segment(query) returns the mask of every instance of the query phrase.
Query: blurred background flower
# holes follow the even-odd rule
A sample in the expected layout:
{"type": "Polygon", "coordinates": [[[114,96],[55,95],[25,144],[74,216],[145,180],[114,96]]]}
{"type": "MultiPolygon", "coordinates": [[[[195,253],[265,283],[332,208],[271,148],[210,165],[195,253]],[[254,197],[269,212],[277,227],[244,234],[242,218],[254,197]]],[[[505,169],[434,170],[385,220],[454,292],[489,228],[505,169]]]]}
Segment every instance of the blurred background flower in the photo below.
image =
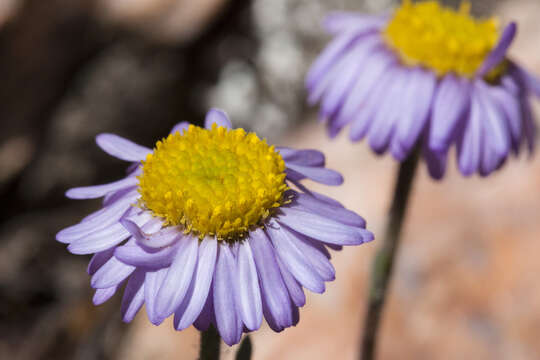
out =
{"type": "MultiPolygon", "coordinates": [[[[111,1],[69,0],[3,0],[0,5],[0,190],[2,202],[0,232],[0,358],[27,359],[195,359],[199,334],[192,328],[178,334],[169,323],[155,328],[142,314],[127,326],[116,318],[119,298],[97,308],[93,306],[85,268],[88,259],[67,255],[63,246],[54,241],[54,234],[99,206],[98,202],[67,202],[63,197],[64,189],[82,184],[112,181],[124,174],[119,163],[100,153],[93,143],[96,133],[112,131],[149,147],[179,121],[187,120],[201,124],[208,106],[225,107],[236,125],[255,131],[272,143],[299,148],[318,148],[327,155],[327,166],[344,173],[345,185],[330,189],[313,184],[313,189],[323,191],[370,220],[370,228],[377,236],[383,226],[396,165],[390,157],[377,158],[363,144],[352,146],[344,133],[331,141],[304,100],[303,80],[308,67],[329,39],[319,24],[330,10],[381,12],[396,4],[392,1],[356,0],[252,0],[224,1],[136,0],[111,1]]],[[[398,262],[393,292],[382,327],[379,356],[384,359],[421,358],[534,359],[540,350],[537,339],[540,334],[538,263],[540,164],[536,158],[531,162],[522,157],[487,179],[462,179],[452,163],[442,186],[431,181],[422,169],[405,228],[403,253],[398,262]]],[[[369,244],[334,255],[337,279],[329,285],[326,296],[308,296],[308,305],[301,310],[302,323],[277,335],[265,326],[253,336],[255,359],[354,359],[364,305],[365,281],[374,246],[369,244]]],[[[517,22],[520,30],[509,54],[533,73],[540,73],[540,51],[538,47],[540,4],[535,0],[474,0],[472,12],[476,14],[495,14],[517,22]]],[[[459,0],[444,2],[455,7],[459,0]]],[[[233,357],[234,349],[224,355],[233,357]]]]}

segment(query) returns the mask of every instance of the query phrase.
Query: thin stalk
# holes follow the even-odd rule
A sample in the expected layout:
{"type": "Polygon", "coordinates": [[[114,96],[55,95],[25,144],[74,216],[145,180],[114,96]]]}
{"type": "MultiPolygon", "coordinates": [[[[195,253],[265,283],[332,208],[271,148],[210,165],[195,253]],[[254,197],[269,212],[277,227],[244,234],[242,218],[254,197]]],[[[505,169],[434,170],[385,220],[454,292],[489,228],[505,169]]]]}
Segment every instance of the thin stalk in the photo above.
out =
{"type": "Polygon", "coordinates": [[[375,356],[377,337],[382,313],[388,292],[388,288],[392,273],[394,263],[399,245],[400,235],[407,206],[419,157],[419,151],[416,150],[400,165],[387,225],[384,238],[376,254],[372,266],[369,293],[369,300],[364,325],[364,329],[360,352],[360,360],[373,360],[375,356]]]}
{"type": "Polygon", "coordinates": [[[221,340],[219,334],[213,326],[210,326],[207,331],[201,332],[201,340],[200,345],[199,360],[219,360],[220,356],[220,344],[221,340]]]}

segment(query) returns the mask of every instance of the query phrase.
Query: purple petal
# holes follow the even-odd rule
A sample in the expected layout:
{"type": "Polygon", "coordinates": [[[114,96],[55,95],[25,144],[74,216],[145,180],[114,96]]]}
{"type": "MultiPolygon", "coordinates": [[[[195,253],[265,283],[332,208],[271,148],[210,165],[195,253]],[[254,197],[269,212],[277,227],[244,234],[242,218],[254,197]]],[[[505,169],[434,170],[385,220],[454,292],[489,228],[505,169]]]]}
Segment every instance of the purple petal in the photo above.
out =
{"type": "Polygon", "coordinates": [[[487,90],[491,99],[498,106],[499,110],[504,113],[511,136],[512,146],[517,154],[518,153],[521,139],[522,129],[521,112],[519,100],[502,86],[488,86],[487,90]]]}
{"type": "Polygon", "coordinates": [[[324,76],[333,64],[342,54],[358,37],[357,31],[347,31],[335,37],[330,43],[321,53],[310,68],[306,77],[306,86],[309,90],[320,80],[321,76],[324,76]]]}
{"type": "Polygon", "coordinates": [[[216,263],[217,247],[218,241],[214,238],[206,237],[199,246],[199,253],[197,267],[192,282],[189,293],[185,297],[183,306],[176,311],[174,321],[174,325],[177,330],[182,330],[190,326],[199,316],[204,307],[208,297],[216,263]]]}
{"type": "Polygon", "coordinates": [[[373,240],[373,234],[365,229],[342,224],[310,212],[301,211],[297,209],[283,207],[281,210],[285,216],[280,216],[277,221],[300,233],[317,240],[327,243],[341,245],[358,245],[373,240]]]}
{"type": "Polygon", "coordinates": [[[127,265],[121,262],[114,257],[113,257],[100,268],[96,272],[91,279],[91,284],[92,288],[99,289],[108,288],[117,285],[128,277],[135,270],[134,266],[127,265]]]}
{"type": "Polygon", "coordinates": [[[235,275],[237,270],[235,264],[234,259],[228,244],[220,242],[216,267],[214,274],[213,295],[214,308],[217,328],[224,342],[230,346],[238,343],[240,339],[237,337],[239,324],[235,301],[235,291],[238,287],[235,283],[235,275]]]}
{"type": "Polygon", "coordinates": [[[532,111],[531,106],[527,98],[521,98],[521,105],[523,117],[524,134],[528,144],[528,148],[530,153],[534,153],[536,138],[537,127],[532,111]]]}
{"type": "Polygon", "coordinates": [[[332,264],[331,264],[327,255],[329,255],[323,244],[312,240],[302,235],[291,230],[285,229],[292,244],[304,255],[306,260],[311,264],[313,268],[321,278],[323,281],[333,281],[335,278],[335,270],[332,264]]]}
{"type": "Polygon", "coordinates": [[[114,252],[115,248],[112,248],[107,250],[94,254],[89,263],[87,268],[87,272],[89,275],[93,275],[100,268],[114,255],[114,252]]]}
{"type": "Polygon", "coordinates": [[[365,95],[365,101],[354,111],[358,112],[352,118],[349,138],[353,141],[358,141],[364,137],[373,123],[373,118],[380,110],[380,105],[387,96],[387,92],[394,80],[401,70],[401,66],[395,66],[389,69],[378,79],[376,84],[372,85],[369,93],[365,95]]]}
{"type": "Polygon", "coordinates": [[[492,147],[491,151],[495,151],[498,157],[506,157],[508,154],[510,146],[509,130],[506,126],[504,115],[498,108],[494,102],[492,101],[487,92],[487,87],[481,80],[476,83],[475,89],[478,93],[478,97],[484,113],[484,125],[486,133],[486,137],[489,138],[492,147]]]}
{"type": "Polygon", "coordinates": [[[424,157],[426,161],[429,173],[433,179],[438,180],[442,179],[444,175],[446,168],[447,156],[447,152],[438,152],[431,150],[427,148],[424,148],[424,157]]]}
{"type": "Polygon", "coordinates": [[[517,30],[517,26],[515,22],[512,22],[506,26],[501,36],[497,45],[491,52],[487,57],[482,65],[478,71],[477,77],[482,77],[486,74],[492,69],[501,63],[504,59],[506,57],[507,51],[515,36],[517,30]]]}
{"type": "Polygon", "coordinates": [[[395,58],[385,51],[379,51],[372,54],[366,61],[365,67],[371,70],[362,72],[361,72],[354,86],[349,92],[347,97],[344,102],[337,119],[336,124],[337,127],[343,126],[351,120],[355,118],[359,110],[366,102],[370,95],[389,68],[396,60],[395,58]]]}
{"type": "Polygon", "coordinates": [[[96,142],[101,149],[110,155],[119,159],[127,161],[138,162],[144,160],[148,154],[152,153],[152,150],[146,147],[139,145],[117,135],[104,133],[97,136],[96,138],[96,142]]]}
{"type": "Polygon", "coordinates": [[[118,221],[121,217],[137,199],[139,196],[137,192],[132,192],[108,206],[102,209],[94,216],[92,218],[80,223],[64,229],[57,234],[56,238],[59,242],[68,243],[74,240],[79,239],[90,234],[91,233],[104,228],[118,221]]]}
{"type": "Polygon", "coordinates": [[[285,284],[289,293],[291,299],[295,306],[301,307],[305,305],[306,299],[302,286],[298,282],[289,271],[278,256],[277,259],[278,265],[285,284]]]}
{"type": "Polygon", "coordinates": [[[266,228],[266,232],[269,238],[271,239],[278,256],[283,262],[291,273],[302,286],[316,293],[323,293],[325,289],[324,281],[306,257],[296,245],[290,232],[274,223],[270,223],[266,228]]]}
{"type": "Polygon", "coordinates": [[[310,149],[306,150],[300,150],[292,149],[284,147],[277,147],[276,150],[278,150],[286,164],[289,163],[306,166],[314,166],[316,167],[325,165],[325,159],[324,154],[319,151],[310,149]]]}
{"type": "Polygon", "coordinates": [[[350,30],[354,30],[358,32],[367,32],[380,29],[385,25],[388,20],[388,16],[376,16],[347,12],[333,12],[326,16],[323,23],[324,28],[331,34],[337,34],[344,31],[350,30]]]}
{"type": "Polygon", "coordinates": [[[162,222],[158,219],[152,219],[156,220],[154,226],[149,227],[142,229],[135,223],[128,219],[122,219],[120,222],[136,240],[139,245],[149,250],[158,249],[169,246],[175,242],[180,237],[183,235],[182,229],[177,226],[169,226],[164,228],[159,231],[154,232],[162,227],[162,222]]]}
{"type": "Polygon", "coordinates": [[[292,164],[288,164],[287,169],[290,169],[297,173],[310,179],[317,182],[328,185],[341,185],[343,182],[343,178],[341,174],[333,170],[325,168],[304,166],[300,165],[292,164]]]}
{"type": "Polygon", "coordinates": [[[123,263],[137,267],[143,267],[151,269],[158,269],[164,267],[168,267],[172,262],[178,250],[178,246],[173,246],[152,252],[148,252],[146,251],[138,245],[124,245],[116,248],[114,252],[114,256],[123,263]]]}
{"type": "MultiPolygon", "coordinates": [[[[211,286],[205,303],[203,308],[201,312],[198,317],[193,324],[196,329],[200,331],[206,331],[210,325],[216,323],[213,302],[213,291],[211,286]]],[[[214,275],[212,272],[212,276],[214,275]]]]}
{"type": "Polygon", "coordinates": [[[342,204],[335,200],[327,196],[308,189],[303,185],[300,183],[296,181],[291,181],[298,189],[307,194],[315,198],[320,201],[325,203],[333,207],[341,208],[345,208],[342,204]]]}
{"type": "Polygon", "coordinates": [[[510,68],[512,73],[519,77],[520,81],[524,84],[528,91],[530,91],[538,97],[540,97],[540,79],[539,79],[524,68],[512,62],[511,62],[510,68]]]}
{"type": "Polygon", "coordinates": [[[368,132],[368,140],[371,147],[376,153],[381,154],[386,150],[390,141],[393,132],[399,119],[403,112],[403,104],[410,105],[403,102],[403,98],[406,93],[406,88],[412,79],[409,69],[403,69],[396,72],[393,83],[388,87],[386,95],[381,104],[379,104],[380,108],[373,116],[372,124],[368,132]]]}
{"type": "Polygon", "coordinates": [[[168,268],[164,268],[154,271],[150,271],[146,272],[145,277],[144,294],[147,314],[149,319],[152,324],[157,325],[161,324],[165,319],[157,315],[156,309],[156,305],[158,293],[164,282],[164,280],[167,274],[168,268]]]}
{"type": "Polygon", "coordinates": [[[93,297],[93,304],[97,306],[98,306],[104,303],[110,299],[116,292],[118,286],[113,286],[113,287],[102,289],[97,289],[93,297]]]}
{"type": "Polygon", "coordinates": [[[291,307],[289,295],[276,260],[275,251],[265,233],[260,229],[256,229],[250,233],[249,243],[251,247],[256,267],[260,282],[263,307],[263,313],[268,322],[274,324],[273,330],[279,331],[292,325],[293,321],[293,315],[291,311],[291,307]]]}
{"type": "Polygon", "coordinates": [[[121,309],[122,318],[124,322],[131,322],[142,306],[144,302],[144,290],[145,272],[139,269],[138,269],[133,272],[128,281],[126,286],[122,300],[121,309]]]}
{"type": "Polygon", "coordinates": [[[332,79],[328,84],[321,103],[321,118],[330,117],[336,114],[339,108],[343,103],[351,88],[356,82],[358,78],[362,73],[365,63],[377,48],[381,48],[384,44],[379,36],[370,36],[357,43],[343,58],[338,64],[337,62],[331,72],[327,76],[332,79]]]}
{"type": "Polygon", "coordinates": [[[409,103],[410,107],[405,107],[403,115],[398,123],[396,132],[398,140],[406,154],[410,151],[417,142],[419,136],[425,127],[428,120],[437,80],[435,75],[431,72],[418,68],[414,70],[414,77],[411,81],[411,88],[402,96],[406,97],[405,103],[409,103]]]}
{"type": "Polygon", "coordinates": [[[222,110],[214,108],[212,108],[207,112],[205,120],[205,128],[207,129],[211,129],[213,123],[214,125],[214,123],[219,127],[224,127],[229,129],[233,127],[226,113],[222,110]]]}
{"type": "MultiPolygon", "coordinates": [[[[117,245],[130,236],[129,232],[119,223],[116,223],[108,227],[94,232],[83,238],[73,241],[68,247],[69,251],[74,254],[87,254],[99,252],[110,248],[117,245]]],[[[152,215],[148,213],[144,213],[133,218],[137,223],[145,223],[151,219],[152,215]]]]}
{"type": "Polygon", "coordinates": [[[248,241],[244,241],[238,248],[237,263],[239,293],[237,306],[240,317],[248,330],[255,330],[260,327],[262,320],[262,307],[261,296],[258,277],[251,249],[248,241]]]}
{"type": "Polygon", "coordinates": [[[470,106],[470,89],[469,80],[465,80],[457,78],[451,73],[443,78],[438,87],[434,98],[433,111],[430,128],[429,139],[429,148],[436,151],[446,151],[449,147],[452,136],[458,126],[459,122],[467,112],[470,106]]]}
{"type": "Polygon", "coordinates": [[[477,96],[473,91],[471,103],[471,109],[469,118],[467,119],[463,135],[458,143],[458,161],[459,167],[463,175],[468,176],[477,171],[480,163],[481,150],[483,142],[483,131],[481,119],[482,117],[482,110],[477,96]]]}
{"type": "Polygon", "coordinates": [[[198,237],[187,236],[179,241],[179,245],[176,256],[171,265],[157,296],[155,311],[158,317],[165,318],[172,314],[182,302],[191,282],[193,278],[198,256],[198,237]]]}
{"type": "Polygon", "coordinates": [[[69,189],[66,193],[66,197],[73,199],[85,199],[98,198],[103,196],[111,192],[123,189],[129,187],[137,185],[138,179],[134,177],[127,177],[118,181],[106,184],[93,186],[75,188],[69,189]]]}
{"type": "Polygon", "coordinates": [[[190,124],[188,123],[190,122],[182,121],[184,122],[180,122],[174,126],[171,130],[171,134],[175,134],[173,133],[178,132],[181,134],[183,134],[183,132],[188,130],[190,124]]]}
{"type": "Polygon", "coordinates": [[[344,208],[337,208],[310,195],[302,193],[295,193],[295,203],[303,207],[305,211],[311,212],[324,217],[352,226],[365,228],[366,224],[364,219],[355,213],[344,208]]]}

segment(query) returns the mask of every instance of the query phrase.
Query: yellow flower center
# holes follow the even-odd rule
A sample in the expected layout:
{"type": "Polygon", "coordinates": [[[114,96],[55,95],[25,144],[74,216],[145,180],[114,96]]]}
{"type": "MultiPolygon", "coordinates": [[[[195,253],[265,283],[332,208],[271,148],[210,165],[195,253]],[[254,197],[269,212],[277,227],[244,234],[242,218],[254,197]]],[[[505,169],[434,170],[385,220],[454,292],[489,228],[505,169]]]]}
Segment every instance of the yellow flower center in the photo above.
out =
{"type": "Polygon", "coordinates": [[[472,77],[480,67],[491,50],[496,46],[499,35],[498,29],[499,25],[495,18],[483,20],[478,20],[470,15],[470,2],[463,2],[458,11],[442,6],[436,1],[429,1],[413,3],[409,0],[404,0],[402,6],[396,10],[384,31],[384,36],[389,46],[395,49],[404,63],[411,66],[421,65],[430,68],[440,76],[453,72],[466,77],[472,77]]]}
{"type": "Polygon", "coordinates": [[[264,140],[259,139],[254,133],[247,133],[242,129],[230,130],[213,124],[211,131],[191,125],[183,134],[177,132],[158,142],[153,152],[142,163],[142,174],[139,178],[139,191],[142,197],[142,204],[157,216],[164,218],[167,224],[184,226],[185,232],[192,232],[201,238],[207,235],[216,235],[219,240],[235,240],[243,237],[250,228],[260,225],[273,211],[285,202],[283,194],[287,187],[285,180],[285,164],[280,154],[264,140]]]}

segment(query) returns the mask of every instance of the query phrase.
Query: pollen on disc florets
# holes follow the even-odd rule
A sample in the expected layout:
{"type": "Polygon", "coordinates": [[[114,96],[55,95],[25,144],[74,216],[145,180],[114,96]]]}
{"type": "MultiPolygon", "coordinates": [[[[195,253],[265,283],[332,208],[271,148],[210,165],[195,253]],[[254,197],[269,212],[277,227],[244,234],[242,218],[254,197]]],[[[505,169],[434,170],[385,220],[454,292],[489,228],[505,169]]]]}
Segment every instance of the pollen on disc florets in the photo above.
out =
{"type": "Polygon", "coordinates": [[[264,140],[259,139],[254,133],[247,133],[242,129],[231,130],[214,124],[210,130],[190,125],[187,131],[174,133],[156,144],[154,151],[142,163],[142,173],[139,177],[139,192],[142,196],[141,205],[150,210],[154,215],[164,218],[168,225],[183,225],[186,233],[191,232],[202,238],[206,235],[216,235],[219,240],[235,240],[243,237],[252,227],[259,226],[273,211],[285,202],[284,193],[287,188],[285,181],[285,164],[280,154],[264,140]]]}
{"type": "Polygon", "coordinates": [[[470,2],[463,2],[458,11],[442,6],[436,1],[429,1],[413,3],[409,0],[404,0],[402,6],[398,8],[384,30],[384,36],[388,44],[395,49],[404,63],[412,66],[421,65],[431,69],[441,76],[453,72],[465,77],[472,77],[482,64],[489,53],[495,46],[499,37],[497,20],[493,18],[479,21],[470,15],[470,2]]]}

